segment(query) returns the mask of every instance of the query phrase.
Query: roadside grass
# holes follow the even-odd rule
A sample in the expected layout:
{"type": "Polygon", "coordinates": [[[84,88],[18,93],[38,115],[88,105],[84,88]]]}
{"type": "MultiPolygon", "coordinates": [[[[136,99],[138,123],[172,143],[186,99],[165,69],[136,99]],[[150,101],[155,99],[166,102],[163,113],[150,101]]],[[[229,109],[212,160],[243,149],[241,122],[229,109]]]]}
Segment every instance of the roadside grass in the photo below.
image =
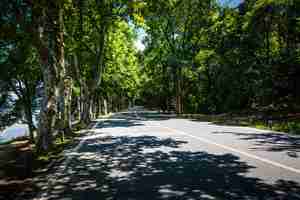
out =
{"type": "Polygon", "coordinates": [[[41,168],[46,164],[50,163],[51,161],[60,159],[63,156],[62,153],[65,149],[72,145],[75,139],[71,136],[66,136],[63,141],[61,138],[56,138],[54,142],[54,144],[50,151],[46,153],[38,154],[35,150],[36,160],[35,167],[36,169],[41,168]]]}
{"type": "MultiPolygon", "coordinates": [[[[38,171],[43,170],[41,171],[45,171],[45,167],[55,161],[57,161],[63,158],[63,152],[64,150],[72,147],[77,145],[77,141],[79,141],[75,139],[80,136],[86,132],[85,130],[87,130],[93,126],[96,122],[92,121],[89,125],[84,124],[79,122],[72,125],[72,134],[68,135],[57,134],[56,138],[55,136],[53,147],[48,152],[44,153],[39,153],[36,151],[36,147],[34,143],[32,146],[32,150],[34,157],[33,164],[34,162],[33,169],[33,170],[38,171]]],[[[21,139],[16,139],[20,141],[28,140],[27,138],[19,138],[21,139]]],[[[111,114],[103,116],[98,118],[102,118],[109,117],[111,114]]],[[[13,143],[15,140],[10,142],[8,143],[13,143]]]]}
{"type": "Polygon", "coordinates": [[[53,168],[54,164],[58,163],[63,157],[62,151],[70,145],[71,145],[74,140],[73,138],[67,138],[63,141],[60,140],[60,138],[56,139],[52,150],[46,154],[37,154],[35,145],[29,142],[28,138],[21,138],[5,144],[0,144],[0,189],[0,199],[31,199],[36,196],[43,186],[47,184],[47,179],[45,175],[53,168]]]}
{"type": "Polygon", "coordinates": [[[0,175],[5,178],[12,177],[19,178],[14,174],[18,174],[19,167],[24,168],[30,168],[30,172],[27,176],[34,176],[46,171],[50,169],[52,164],[60,161],[63,157],[63,151],[68,148],[70,148],[77,144],[76,138],[83,133],[79,131],[87,128],[87,126],[82,124],[76,123],[72,130],[72,134],[63,136],[59,134],[55,137],[53,146],[49,152],[43,153],[38,153],[36,149],[36,145],[31,143],[27,137],[21,137],[10,141],[4,142],[0,144],[0,160],[1,158],[0,168],[3,168],[2,172],[0,175]]]}
{"type": "Polygon", "coordinates": [[[246,116],[245,115],[231,114],[208,115],[204,114],[180,114],[182,115],[177,115],[177,117],[182,118],[186,118],[195,120],[200,121],[205,121],[213,123],[218,125],[239,126],[244,126],[253,127],[258,129],[274,131],[286,133],[296,135],[300,135],[300,119],[286,120],[279,121],[281,120],[279,120],[267,121],[261,118],[254,115],[246,116]]]}
{"type": "Polygon", "coordinates": [[[95,120],[88,125],[81,124],[77,122],[72,125],[72,134],[64,135],[59,133],[55,137],[53,146],[49,152],[45,153],[38,153],[35,144],[31,143],[27,137],[18,138],[14,140],[5,142],[5,144],[0,144],[0,199],[32,199],[38,192],[42,190],[43,185],[47,183],[47,176],[44,176],[56,167],[56,165],[64,160],[64,151],[72,148],[78,144],[79,140],[78,138],[87,134],[96,122],[95,120]]]}
{"type": "Polygon", "coordinates": [[[282,122],[273,123],[275,124],[272,126],[272,130],[283,132],[289,133],[291,134],[300,135],[300,120],[298,121],[282,122]]]}

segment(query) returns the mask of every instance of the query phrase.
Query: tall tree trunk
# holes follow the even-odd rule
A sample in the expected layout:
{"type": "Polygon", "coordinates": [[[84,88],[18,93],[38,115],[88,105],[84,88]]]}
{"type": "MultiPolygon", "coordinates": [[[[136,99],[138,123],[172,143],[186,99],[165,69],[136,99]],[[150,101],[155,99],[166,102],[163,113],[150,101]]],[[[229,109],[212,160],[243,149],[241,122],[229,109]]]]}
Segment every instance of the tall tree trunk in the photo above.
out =
{"type": "Polygon", "coordinates": [[[76,115],[78,116],[76,117],[78,121],[81,121],[81,112],[82,108],[81,104],[82,106],[81,101],[81,97],[80,94],[77,98],[76,96],[77,106],[76,104],[77,108],[77,114],[76,115]]]}
{"type": "Polygon", "coordinates": [[[176,110],[177,114],[182,114],[183,111],[182,106],[182,79],[181,68],[180,66],[177,72],[176,85],[176,110]]]}
{"type": "Polygon", "coordinates": [[[33,124],[32,115],[32,109],[31,100],[29,103],[28,100],[24,107],[25,111],[25,115],[27,123],[29,130],[29,134],[30,142],[34,143],[34,129],[35,129],[33,124]]]}
{"type": "Polygon", "coordinates": [[[107,115],[108,113],[107,99],[105,97],[103,100],[103,105],[104,115],[107,115]]]}
{"type": "Polygon", "coordinates": [[[29,84],[28,80],[25,79],[23,82],[24,86],[24,88],[21,88],[20,86],[20,94],[22,95],[18,95],[18,92],[17,94],[20,99],[22,99],[23,103],[24,110],[25,114],[25,118],[29,129],[29,136],[30,142],[34,143],[34,133],[33,133],[35,128],[33,124],[32,113],[32,97],[34,94],[33,90],[34,92],[35,87],[29,84]]]}
{"type": "MultiPolygon", "coordinates": [[[[77,116],[77,120],[81,121],[81,114],[83,109],[82,108],[83,103],[82,99],[83,95],[83,89],[82,89],[84,84],[83,83],[82,77],[80,71],[80,65],[78,57],[80,57],[80,50],[79,52],[75,52],[73,55],[73,65],[72,67],[73,71],[73,75],[77,80],[79,84],[80,94],[77,98],[76,96],[77,106],[77,112],[78,110],[77,116]]],[[[71,74],[71,70],[69,67],[68,70],[71,74]]],[[[72,95],[72,92],[71,93],[72,95]]]]}
{"type": "Polygon", "coordinates": [[[71,112],[72,94],[72,78],[69,76],[68,75],[65,79],[64,83],[65,87],[64,94],[64,105],[63,122],[63,128],[64,134],[68,135],[72,134],[72,125],[71,112]]]}
{"type": "Polygon", "coordinates": [[[55,66],[48,64],[50,65],[44,65],[43,70],[42,68],[43,73],[44,87],[44,94],[42,104],[41,106],[40,117],[38,133],[38,151],[48,151],[51,147],[53,143],[53,138],[52,131],[55,124],[55,118],[57,111],[57,92],[56,79],[55,74],[53,68],[55,68],[55,66]]]}
{"type": "Polygon", "coordinates": [[[102,115],[103,111],[103,103],[102,105],[103,100],[102,99],[104,98],[101,97],[98,99],[99,109],[98,117],[102,115]]]}
{"type": "Polygon", "coordinates": [[[57,28],[58,28],[57,33],[57,48],[56,46],[57,54],[57,60],[59,68],[59,77],[60,81],[59,86],[60,90],[59,101],[60,108],[59,117],[59,126],[63,139],[64,135],[72,134],[71,127],[71,97],[72,89],[71,91],[72,85],[72,81],[70,69],[69,70],[70,66],[66,67],[65,65],[64,46],[64,28],[63,13],[63,9],[61,8],[60,7],[58,15],[59,14],[58,18],[59,22],[57,28]]]}
{"type": "Polygon", "coordinates": [[[85,83],[82,87],[82,95],[81,93],[82,107],[81,115],[80,117],[81,123],[88,125],[91,121],[90,110],[90,94],[89,89],[85,83]]]}
{"type": "Polygon", "coordinates": [[[40,25],[38,29],[39,31],[39,51],[42,63],[42,69],[44,85],[44,93],[43,100],[40,113],[40,117],[38,133],[38,144],[37,142],[38,151],[48,151],[52,147],[53,143],[53,134],[55,123],[56,118],[58,110],[58,103],[57,101],[59,93],[58,85],[60,72],[64,64],[63,55],[63,43],[62,32],[59,18],[62,14],[62,2],[58,1],[47,1],[45,6],[46,6],[40,20],[39,19],[40,25]]]}
{"type": "Polygon", "coordinates": [[[169,82],[167,74],[167,65],[165,64],[163,64],[162,69],[162,74],[164,82],[163,86],[161,87],[163,87],[162,102],[161,101],[162,105],[162,108],[163,112],[169,111],[168,110],[168,88],[169,82]]]}
{"type": "Polygon", "coordinates": [[[108,105],[109,109],[109,112],[114,112],[114,107],[113,102],[114,104],[113,99],[113,93],[110,97],[109,95],[109,103],[108,101],[109,105],[108,103],[109,107],[108,105]]]}
{"type": "Polygon", "coordinates": [[[90,111],[91,120],[95,119],[94,112],[94,103],[93,98],[90,98],[90,108],[89,113],[90,111]]]}

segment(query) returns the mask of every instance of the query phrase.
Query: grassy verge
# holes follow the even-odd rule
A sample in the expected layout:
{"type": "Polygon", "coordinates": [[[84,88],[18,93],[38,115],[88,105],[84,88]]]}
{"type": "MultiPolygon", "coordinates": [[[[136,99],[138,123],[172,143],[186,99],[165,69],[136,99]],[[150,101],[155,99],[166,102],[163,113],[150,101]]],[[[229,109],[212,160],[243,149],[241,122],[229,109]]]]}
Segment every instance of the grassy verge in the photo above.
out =
{"type": "Polygon", "coordinates": [[[58,159],[63,158],[63,152],[65,149],[74,145],[74,141],[75,141],[74,137],[70,136],[67,136],[63,141],[59,138],[56,138],[52,149],[49,152],[41,154],[37,154],[34,150],[35,157],[33,169],[38,171],[45,168],[45,167],[53,161],[60,160],[58,159]]]}
{"type": "Polygon", "coordinates": [[[55,139],[53,146],[49,152],[40,154],[36,152],[36,148],[35,144],[30,143],[27,137],[17,138],[17,139],[0,144],[0,156],[1,162],[0,167],[4,168],[2,176],[7,177],[12,177],[18,178],[17,174],[18,174],[19,167],[24,168],[30,168],[30,172],[29,176],[36,175],[36,173],[43,172],[49,169],[49,164],[59,160],[59,159],[63,158],[63,152],[64,150],[73,146],[77,143],[76,137],[80,136],[80,130],[83,130],[87,128],[87,126],[82,124],[75,124],[72,135],[64,136],[63,141],[59,134],[55,139]]]}
{"type": "Polygon", "coordinates": [[[22,138],[0,145],[0,178],[2,181],[0,184],[0,198],[9,199],[32,199],[38,192],[42,190],[43,185],[47,186],[47,178],[46,174],[51,172],[49,171],[53,169],[53,167],[64,159],[64,150],[75,146],[79,141],[77,138],[88,131],[88,127],[81,124],[76,124],[73,130],[73,134],[64,137],[64,141],[59,134],[54,141],[53,148],[49,152],[41,154],[36,153],[36,146],[30,143],[27,138],[22,138]]]}
{"type": "Polygon", "coordinates": [[[211,122],[218,125],[244,126],[247,126],[265,130],[268,130],[282,132],[292,134],[300,135],[300,119],[297,119],[285,121],[275,121],[275,120],[270,123],[268,123],[254,115],[252,116],[245,116],[234,114],[207,115],[203,114],[180,114],[182,115],[178,115],[178,117],[191,119],[199,121],[204,121],[211,122]]]}

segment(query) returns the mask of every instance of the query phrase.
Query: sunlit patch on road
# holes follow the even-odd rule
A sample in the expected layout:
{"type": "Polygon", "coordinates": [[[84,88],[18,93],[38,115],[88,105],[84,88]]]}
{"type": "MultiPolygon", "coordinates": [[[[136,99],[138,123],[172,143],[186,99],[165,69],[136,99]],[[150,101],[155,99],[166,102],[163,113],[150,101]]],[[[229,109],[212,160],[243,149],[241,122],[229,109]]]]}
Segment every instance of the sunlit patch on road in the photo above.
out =
{"type": "Polygon", "coordinates": [[[239,199],[243,200],[256,199],[265,199],[269,200],[278,199],[299,199],[296,191],[300,190],[299,183],[289,180],[279,179],[271,184],[250,173],[261,168],[250,164],[250,161],[240,157],[232,152],[200,142],[194,138],[187,135],[183,135],[169,128],[160,125],[158,121],[125,119],[99,121],[95,126],[96,132],[85,137],[75,151],[67,152],[65,165],[57,171],[47,194],[44,199],[51,200],[60,200],[64,198],[77,199],[143,199],[147,200],[160,199],[239,199]]]}

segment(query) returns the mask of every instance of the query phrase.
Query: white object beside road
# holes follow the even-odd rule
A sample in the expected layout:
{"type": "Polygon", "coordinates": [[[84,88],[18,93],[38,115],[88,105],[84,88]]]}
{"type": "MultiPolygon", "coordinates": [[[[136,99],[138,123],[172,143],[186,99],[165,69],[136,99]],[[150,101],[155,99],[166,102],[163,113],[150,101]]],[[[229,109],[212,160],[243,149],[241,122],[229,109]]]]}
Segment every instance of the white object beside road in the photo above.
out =
{"type": "Polygon", "coordinates": [[[28,136],[29,136],[29,128],[27,124],[19,124],[17,123],[7,128],[1,133],[0,134],[0,144],[6,142],[8,142],[17,138],[28,136]]]}

